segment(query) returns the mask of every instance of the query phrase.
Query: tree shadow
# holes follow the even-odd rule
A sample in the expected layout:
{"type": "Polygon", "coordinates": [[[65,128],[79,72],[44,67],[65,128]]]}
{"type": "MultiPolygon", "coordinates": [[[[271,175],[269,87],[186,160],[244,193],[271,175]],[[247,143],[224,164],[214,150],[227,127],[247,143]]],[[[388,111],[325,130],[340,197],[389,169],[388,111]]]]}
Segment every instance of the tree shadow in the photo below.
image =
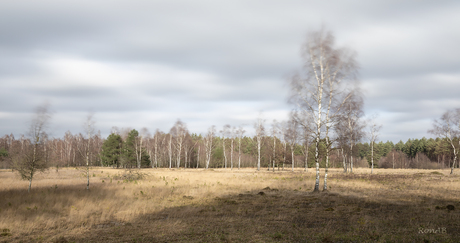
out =
{"type": "Polygon", "coordinates": [[[197,199],[184,195],[184,206],[167,208],[157,213],[141,215],[134,220],[117,225],[109,222],[104,226],[91,229],[82,237],[72,237],[68,240],[80,242],[94,242],[99,241],[122,242],[130,241],[141,242],[280,242],[359,242],[380,241],[403,242],[409,241],[422,242],[458,242],[460,238],[459,226],[460,218],[460,202],[448,201],[427,197],[421,202],[401,202],[395,203],[375,202],[365,198],[346,196],[336,193],[317,193],[294,191],[283,191],[275,189],[266,188],[259,190],[216,198],[209,203],[201,204],[197,199]],[[455,208],[449,209],[448,204],[455,208]]]}

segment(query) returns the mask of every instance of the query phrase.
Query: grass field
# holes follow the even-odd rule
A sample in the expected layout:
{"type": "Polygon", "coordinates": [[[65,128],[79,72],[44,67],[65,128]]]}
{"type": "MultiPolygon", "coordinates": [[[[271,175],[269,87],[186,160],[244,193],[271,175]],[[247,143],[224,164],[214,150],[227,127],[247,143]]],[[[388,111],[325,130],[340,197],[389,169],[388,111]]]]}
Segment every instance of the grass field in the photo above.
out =
{"type": "Polygon", "coordinates": [[[403,170],[377,169],[372,176],[369,169],[355,169],[353,174],[344,174],[341,169],[330,169],[327,193],[312,193],[315,175],[312,168],[307,174],[299,168],[296,172],[284,171],[267,172],[266,168],[258,173],[255,169],[232,170],[175,169],[145,169],[128,173],[124,170],[105,168],[92,168],[90,190],[86,190],[86,178],[77,169],[50,170],[46,173],[37,175],[33,181],[31,193],[27,193],[28,182],[20,180],[17,174],[4,170],[0,172],[0,242],[460,242],[460,175],[449,175],[450,170],[403,170]]]}

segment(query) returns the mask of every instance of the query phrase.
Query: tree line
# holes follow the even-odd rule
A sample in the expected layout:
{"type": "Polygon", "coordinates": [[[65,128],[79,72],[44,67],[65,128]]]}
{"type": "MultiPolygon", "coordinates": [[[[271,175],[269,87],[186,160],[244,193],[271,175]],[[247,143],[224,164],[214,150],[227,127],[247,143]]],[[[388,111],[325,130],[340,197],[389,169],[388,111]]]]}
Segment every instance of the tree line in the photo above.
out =
{"type": "MultiPolygon", "coordinates": [[[[39,143],[41,147],[36,149],[48,167],[52,167],[58,170],[63,167],[81,167],[86,165],[86,154],[88,154],[89,165],[119,168],[192,168],[222,168],[257,167],[258,161],[258,137],[238,136],[238,129],[234,128],[223,131],[231,126],[226,125],[220,134],[215,134],[211,145],[209,164],[207,164],[206,137],[195,133],[190,133],[183,122],[179,120],[173,128],[167,133],[157,130],[151,135],[147,129],[136,130],[127,128],[121,129],[113,128],[111,133],[107,138],[103,138],[99,132],[95,134],[89,139],[82,133],[74,134],[68,131],[63,138],[53,138],[43,137],[43,143],[39,143]],[[182,134],[175,131],[186,128],[182,134]]],[[[453,149],[447,138],[428,138],[418,139],[408,139],[405,143],[401,141],[395,144],[391,141],[374,143],[374,159],[378,168],[443,168],[450,167],[454,158],[453,149]]],[[[288,122],[272,123],[275,135],[265,135],[261,138],[260,147],[260,163],[262,167],[268,168],[285,169],[295,167],[310,168],[314,166],[314,153],[315,145],[301,138],[300,129],[295,133],[287,127],[288,122]]],[[[23,135],[16,139],[11,133],[0,138],[0,144],[1,168],[7,169],[11,168],[21,159],[17,156],[26,154],[31,147],[35,146],[32,140],[23,135]]],[[[357,142],[351,152],[350,156],[344,156],[350,148],[334,145],[330,151],[330,166],[336,168],[344,167],[342,162],[345,157],[347,165],[353,156],[359,167],[371,167],[371,148],[369,142],[357,142]]],[[[324,168],[326,161],[326,141],[322,140],[319,147],[320,167],[324,168]]],[[[459,139],[454,137],[454,143],[458,145],[459,139]]]]}

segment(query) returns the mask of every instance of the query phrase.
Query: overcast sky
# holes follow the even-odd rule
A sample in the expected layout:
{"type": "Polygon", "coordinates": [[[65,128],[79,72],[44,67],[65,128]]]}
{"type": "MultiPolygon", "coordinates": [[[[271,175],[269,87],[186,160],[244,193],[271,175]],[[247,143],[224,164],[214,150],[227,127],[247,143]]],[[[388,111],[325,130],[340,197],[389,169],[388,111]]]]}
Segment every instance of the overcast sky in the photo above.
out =
{"type": "Polygon", "coordinates": [[[3,0],[0,6],[0,136],[12,133],[16,136],[26,133],[35,107],[46,102],[50,103],[53,115],[48,129],[53,137],[62,137],[67,130],[75,134],[83,131],[82,125],[88,113],[93,111],[97,129],[106,137],[113,126],[122,127],[157,129],[167,132],[179,118],[186,123],[190,132],[203,133],[213,124],[220,130],[225,123],[234,126],[245,124],[249,134],[253,134],[253,123],[261,110],[268,126],[273,119],[285,120],[292,106],[287,103],[287,77],[301,66],[300,47],[309,31],[319,29],[323,23],[335,34],[337,46],[346,46],[357,51],[361,84],[365,94],[365,114],[377,113],[382,126],[380,140],[405,141],[409,138],[431,137],[426,131],[431,128],[432,121],[448,109],[460,107],[460,1],[251,1],[197,1],[95,0],[39,1],[3,0]]]}

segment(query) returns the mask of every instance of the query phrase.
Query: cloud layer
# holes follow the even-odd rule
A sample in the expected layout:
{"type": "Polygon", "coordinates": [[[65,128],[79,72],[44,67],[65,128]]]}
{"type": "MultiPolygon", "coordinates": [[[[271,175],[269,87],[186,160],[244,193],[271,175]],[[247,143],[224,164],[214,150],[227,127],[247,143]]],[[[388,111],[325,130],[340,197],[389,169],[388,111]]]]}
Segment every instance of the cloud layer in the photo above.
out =
{"type": "Polygon", "coordinates": [[[352,48],[358,53],[362,86],[365,94],[366,114],[378,113],[383,126],[380,139],[396,141],[426,136],[432,120],[440,116],[445,110],[460,106],[457,91],[460,87],[459,57],[460,31],[456,23],[460,22],[460,4],[456,1],[419,2],[381,1],[364,2],[360,1],[284,1],[230,1],[226,2],[206,1],[100,1],[3,1],[0,10],[0,81],[2,85],[0,92],[0,134],[25,134],[34,107],[48,100],[54,113],[50,127],[53,136],[60,137],[68,130],[74,133],[80,132],[86,115],[90,111],[95,112],[96,126],[106,137],[112,126],[168,130],[178,118],[184,121],[192,132],[203,133],[213,124],[219,128],[228,123],[236,127],[245,123],[248,131],[261,110],[269,124],[273,119],[284,120],[291,108],[287,103],[286,76],[301,66],[300,47],[308,31],[318,29],[323,23],[334,32],[338,44],[352,48]]]}

